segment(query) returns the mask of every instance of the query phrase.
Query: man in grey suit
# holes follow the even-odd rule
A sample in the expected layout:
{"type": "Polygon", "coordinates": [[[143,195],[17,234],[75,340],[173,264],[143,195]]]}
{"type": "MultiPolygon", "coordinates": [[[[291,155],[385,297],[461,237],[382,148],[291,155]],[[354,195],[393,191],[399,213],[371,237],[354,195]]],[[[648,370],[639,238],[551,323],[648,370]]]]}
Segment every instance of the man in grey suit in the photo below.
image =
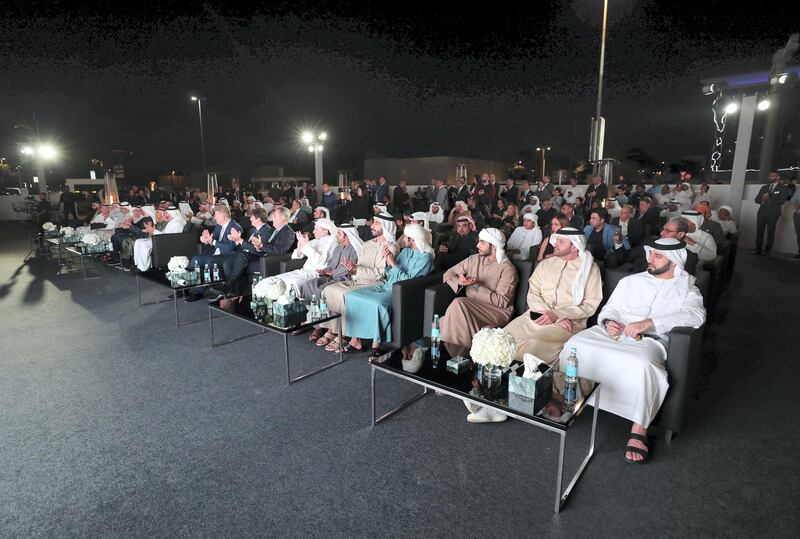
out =
{"type": "Polygon", "coordinates": [[[755,199],[756,203],[760,205],[757,213],[755,255],[770,254],[773,246],[776,226],[781,213],[781,207],[791,196],[789,187],[781,183],[781,174],[777,171],[771,171],[768,177],[769,183],[761,187],[755,199]],[[764,232],[765,228],[767,235],[766,244],[764,244],[764,232]]]}
{"type": "Polygon", "coordinates": [[[441,179],[436,179],[431,195],[431,203],[438,202],[442,209],[445,214],[446,215],[450,208],[448,193],[448,189],[444,185],[444,181],[441,179]]]}

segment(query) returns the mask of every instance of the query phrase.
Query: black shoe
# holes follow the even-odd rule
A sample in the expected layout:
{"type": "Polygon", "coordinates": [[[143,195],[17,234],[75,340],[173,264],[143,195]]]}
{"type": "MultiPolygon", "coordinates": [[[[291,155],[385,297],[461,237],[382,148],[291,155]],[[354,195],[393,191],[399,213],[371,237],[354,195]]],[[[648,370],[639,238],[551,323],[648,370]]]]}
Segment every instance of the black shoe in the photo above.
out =
{"type": "Polygon", "coordinates": [[[184,299],[184,301],[188,302],[192,302],[197,301],[203,299],[204,295],[205,294],[200,294],[192,292],[190,292],[184,299]]]}

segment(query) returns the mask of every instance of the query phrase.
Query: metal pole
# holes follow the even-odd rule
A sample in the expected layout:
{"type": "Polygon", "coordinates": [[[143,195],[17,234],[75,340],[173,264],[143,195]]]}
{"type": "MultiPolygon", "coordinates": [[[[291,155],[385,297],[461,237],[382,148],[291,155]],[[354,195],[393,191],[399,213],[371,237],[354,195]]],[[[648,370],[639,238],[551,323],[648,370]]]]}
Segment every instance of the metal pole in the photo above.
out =
{"type": "Polygon", "coordinates": [[[317,188],[321,189],[323,182],[323,163],[322,150],[318,150],[315,145],[315,181],[317,188]]]}
{"type": "Polygon", "coordinates": [[[205,148],[204,135],[202,113],[201,98],[198,97],[197,101],[198,105],[199,121],[200,130],[201,150],[203,171],[206,176],[208,172],[206,164],[206,155],[205,148]]]}
{"type": "Polygon", "coordinates": [[[756,94],[743,97],[739,113],[739,120],[733,164],[728,202],[731,207],[734,218],[741,219],[741,208],[745,186],[747,162],[750,148],[757,98],[756,94]]]}
{"type": "Polygon", "coordinates": [[[594,159],[593,171],[596,175],[599,171],[599,162],[602,157],[596,149],[603,147],[604,131],[604,123],[602,120],[602,100],[604,76],[605,44],[606,40],[607,24],[608,0],[604,0],[602,27],[599,69],[598,88],[595,117],[592,128],[592,156],[594,159]]]}
{"type": "Polygon", "coordinates": [[[546,174],[546,159],[545,154],[546,150],[544,147],[542,150],[542,177],[543,179],[546,174]]]}

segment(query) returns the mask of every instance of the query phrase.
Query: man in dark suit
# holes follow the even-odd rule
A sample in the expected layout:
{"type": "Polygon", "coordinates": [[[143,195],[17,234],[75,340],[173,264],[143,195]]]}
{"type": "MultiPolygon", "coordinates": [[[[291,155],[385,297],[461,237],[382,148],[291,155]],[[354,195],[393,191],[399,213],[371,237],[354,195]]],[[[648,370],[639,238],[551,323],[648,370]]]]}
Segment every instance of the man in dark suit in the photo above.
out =
{"type": "MultiPolygon", "coordinates": [[[[653,235],[645,238],[639,245],[627,248],[623,245],[617,244],[613,253],[609,253],[606,258],[606,267],[613,268],[627,262],[632,262],[632,272],[641,272],[646,271],[648,262],[644,246],[659,238],[674,238],[683,241],[689,230],[689,221],[683,217],[677,216],[668,220],[658,235],[653,235]]],[[[687,250],[687,257],[684,269],[690,274],[694,275],[699,261],[697,254],[687,250]]]]}
{"type": "Polygon", "coordinates": [[[300,200],[294,199],[291,204],[291,211],[288,223],[294,232],[304,231],[310,219],[308,212],[302,209],[300,200]]]}
{"type": "Polygon", "coordinates": [[[627,238],[631,246],[634,247],[641,244],[644,239],[643,227],[642,223],[633,216],[634,211],[632,206],[626,204],[621,208],[619,217],[613,218],[611,222],[619,228],[622,238],[627,238]]]}
{"type": "MultiPolygon", "coordinates": [[[[224,274],[223,264],[226,256],[238,248],[231,236],[231,230],[236,229],[240,235],[242,230],[240,225],[231,219],[230,209],[225,204],[216,204],[213,218],[217,223],[212,234],[205,229],[200,236],[200,242],[210,247],[209,252],[192,257],[189,269],[199,267],[203,270],[206,265],[212,266],[216,264],[220,272],[224,274]]],[[[184,299],[188,301],[195,301],[201,299],[206,293],[206,287],[196,289],[184,299]]]]}
{"type": "Polygon", "coordinates": [[[564,202],[561,207],[561,213],[566,216],[569,220],[569,226],[578,230],[583,230],[585,223],[583,217],[577,214],[574,210],[573,204],[566,202],[564,202]]]}
{"type": "Polygon", "coordinates": [[[263,208],[257,208],[252,211],[249,219],[253,230],[247,240],[238,232],[232,230],[231,237],[239,248],[224,257],[223,266],[226,279],[226,288],[229,296],[238,296],[243,294],[246,274],[259,271],[258,259],[263,255],[262,249],[270,243],[274,229],[267,222],[267,211],[263,208]]]}
{"type": "Polygon", "coordinates": [[[531,196],[535,196],[534,190],[530,188],[530,185],[528,181],[524,181],[519,192],[518,201],[521,207],[527,204],[531,196]]]}
{"type": "Polygon", "coordinates": [[[602,181],[602,177],[598,175],[591,177],[591,182],[586,191],[584,197],[584,206],[589,212],[592,208],[592,205],[597,201],[602,207],[602,201],[608,198],[608,188],[602,181]]]}
{"type": "Polygon", "coordinates": [[[456,191],[456,201],[460,201],[467,202],[468,199],[471,193],[465,177],[459,177],[459,184],[456,191]]]}
{"type": "Polygon", "coordinates": [[[660,227],[660,217],[658,208],[654,207],[653,200],[647,195],[640,197],[638,207],[639,211],[636,220],[640,222],[642,226],[643,236],[646,237],[656,234],[660,227]]]}
{"type": "Polygon", "coordinates": [[[776,226],[781,214],[781,207],[791,196],[789,188],[781,182],[781,173],[772,170],[768,175],[769,183],[761,187],[754,201],[760,206],[757,213],[755,255],[770,254],[773,246],[776,226]],[[765,228],[767,235],[766,245],[764,243],[764,234],[765,228]]]}
{"type": "Polygon", "coordinates": [[[516,204],[519,196],[519,190],[515,185],[514,178],[507,178],[504,190],[501,196],[506,202],[508,206],[513,203],[516,204]]]}
{"type": "Polygon", "coordinates": [[[451,234],[447,242],[440,245],[434,261],[437,268],[443,270],[447,270],[470,256],[477,253],[478,234],[475,228],[474,222],[469,217],[459,217],[456,221],[455,234],[451,234]]]}

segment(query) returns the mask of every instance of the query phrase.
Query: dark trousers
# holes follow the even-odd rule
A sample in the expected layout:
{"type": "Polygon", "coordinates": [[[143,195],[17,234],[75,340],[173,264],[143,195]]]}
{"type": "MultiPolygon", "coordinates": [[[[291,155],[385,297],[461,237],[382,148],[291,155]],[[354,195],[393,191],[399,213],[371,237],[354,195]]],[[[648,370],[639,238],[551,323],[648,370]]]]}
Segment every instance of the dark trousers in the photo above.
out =
{"type": "Polygon", "coordinates": [[[796,211],[793,215],[793,219],[796,236],[797,245],[798,247],[798,254],[800,254],[800,212],[796,211]]]}
{"type": "Polygon", "coordinates": [[[767,253],[771,252],[774,242],[775,231],[779,216],[762,212],[757,213],[757,224],[755,248],[757,252],[762,252],[767,253]],[[764,234],[765,228],[767,236],[766,243],[764,245],[764,234]]]}
{"type": "Polygon", "coordinates": [[[246,287],[246,281],[250,273],[259,272],[260,262],[260,256],[247,252],[237,252],[226,258],[225,263],[226,286],[229,292],[234,295],[243,295],[246,287]]]}
{"type": "Polygon", "coordinates": [[[70,221],[69,218],[71,214],[77,222],[78,219],[77,212],[75,203],[68,204],[64,203],[64,223],[69,225],[70,221]]]}

